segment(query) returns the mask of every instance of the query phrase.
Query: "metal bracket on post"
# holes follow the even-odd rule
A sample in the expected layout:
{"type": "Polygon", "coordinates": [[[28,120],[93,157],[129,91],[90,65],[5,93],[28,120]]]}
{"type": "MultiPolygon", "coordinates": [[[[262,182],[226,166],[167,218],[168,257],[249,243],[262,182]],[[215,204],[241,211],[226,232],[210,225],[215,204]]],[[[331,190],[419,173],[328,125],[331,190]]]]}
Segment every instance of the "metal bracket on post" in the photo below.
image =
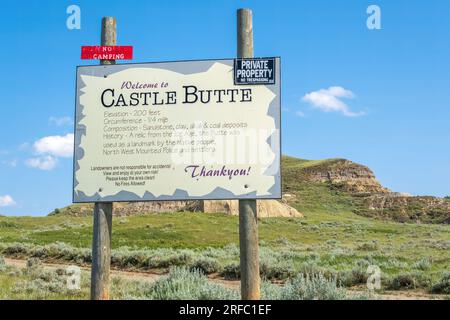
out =
{"type": "MultiPolygon", "coordinates": [[[[240,251],[241,287],[241,298],[244,300],[260,300],[260,282],[259,265],[258,242],[257,207],[257,203],[256,199],[246,199],[244,200],[239,200],[239,229],[240,251]]],[[[252,13],[251,9],[239,9],[237,12],[237,54],[238,58],[251,58],[254,56],[253,49],[253,36],[252,13]]]]}

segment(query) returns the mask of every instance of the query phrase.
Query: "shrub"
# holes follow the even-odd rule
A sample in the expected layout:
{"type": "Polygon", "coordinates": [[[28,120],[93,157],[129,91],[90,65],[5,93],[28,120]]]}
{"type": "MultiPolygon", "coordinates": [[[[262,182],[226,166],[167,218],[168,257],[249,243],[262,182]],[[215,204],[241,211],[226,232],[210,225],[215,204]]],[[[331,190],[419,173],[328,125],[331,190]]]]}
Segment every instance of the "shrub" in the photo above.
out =
{"type": "Polygon", "coordinates": [[[0,221],[0,228],[18,228],[18,225],[15,223],[8,221],[0,221]]]}
{"type": "Polygon", "coordinates": [[[278,244],[286,246],[290,245],[290,242],[286,237],[282,236],[281,236],[276,239],[275,240],[274,242],[278,244]]]}
{"type": "Polygon", "coordinates": [[[266,300],[281,300],[282,291],[282,287],[278,285],[265,281],[264,280],[261,284],[261,299],[266,300]]]}
{"type": "Polygon", "coordinates": [[[292,277],[295,273],[295,272],[292,266],[285,263],[280,263],[272,264],[262,261],[264,262],[260,262],[260,275],[265,278],[268,279],[274,279],[283,280],[292,277]]]}
{"type": "Polygon", "coordinates": [[[0,272],[4,271],[5,269],[6,271],[6,265],[4,257],[0,255],[0,272]]]}
{"type": "Polygon", "coordinates": [[[339,241],[334,239],[331,239],[326,241],[325,246],[326,248],[331,249],[339,247],[341,245],[339,241]]]}
{"type": "Polygon", "coordinates": [[[27,260],[26,267],[28,271],[31,270],[39,268],[42,266],[42,263],[40,259],[36,258],[30,258],[27,260]]]}
{"type": "Polygon", "coordinates": [[[411,289],[422,288],[430,286],[430,279],[421,273],[415,272],[411,272],[409,273],[403,273],[399,274],[391,279],[388,284],[387,288],[392,290],[411,289]]]}
{"type": "Polygon", "coordinates": [[[415,269],[421,270],[423,271],[431,269],[432,263],[430,258],[422,258],[422,259],[414,263],[412,267],[415,269]]]}
{"type": "Polygon", "coordinates": [[[239,299],[239,293],[235,290],[229,289],[219,285],[209,283],[207,278],[198,270],[191,271],[186,268],[173,267],[171,270],[169,275],[155,282],[144,294],[150,299],[163,300],[186,300],[190,299],[197,300],[230,300],[239,299]]]}
{"type": "Polygon", "coordinates": [[[338,272],[337,277],[337,279],[338,283],[342,285],[342,286],[349,287],[361,284],[363,284],[367,283],[368,276],[367,272],[367,268],[366,268],[362,266],[357,266],[350,270],[346,270],[338,272]]]}
{"type": "Polygon", "coordinates": [[[313,276],[301,274],[286,283],[281,292],[280,296],[282,300],[342,300],[347,298],[345,290],[343,288],[339,288],[335,279],[328,279],[322,274],[313,275],[313,276]]]}
{"type": "Polygon", "coordinates": [[[379,249],[379,245],[377,241],[372,241],[370,242],[365,242],[357,246],[357,250],[366,251],[375,251],[379,249]]]}
{"type": "Polygon", "coordinates": [[[199,270],[203,273],[205,274],[209,274],[213,273],[220,272],[221,268],[220,264],[215,259],[207,257],[203,257],[193,263],[191,267],[191,270],[195,269],[199,270]]]}
{"type": "Polygon", "coordinates": [[[440,279],[438,283],[434,284],[431,289],[431,293],[438,294],[450,294],[450,272],[447,272],[449,273],[444,274],[442,278],[440,279]]]}
{"type": "Polygon", "coordinates": [[[3,253],[6,255],[19,255],[26,254],[28,251],[28,246],[23,245],[25,244],[18,243],[14,243],[8,246],[3,249],[3,253]]]}
{"type": "Polygon", "coordinates": [[[303,263],[302,263],[300,267],[299,272],[303,274],[313,276],[311,275],[323,274],[325,273],[325,269],[319,266],[318,265],[315,261],[308,261],[303,263]]]}
{"type": "Polygon", "coordinates": [[[292,253],[281,251],[283,252],[275,252],[271,250],[265,249],[261,251],[259,266],[260,270],[260,274],[263,278],[270,279],[276,279],[283,280],[293,276],[295,274],[294,269],[292,263],[293,257],[297,255],[292,253]]]}
{"type": "Polygon", "coordinates": [[[61,293],[65,292],[65,287],[61,281],[46,281],[42,279],[38,278],[33,280],[23,281],[18,282],[15,286],[12,291],[15,294],[23,294],[28,296],[33,299],[44,299],[48,298],[52,294],[57,293],[61,293]]]}
{"type": "Polygon", "coordinates": [[[224,269],[221,274],[225,279],[230,280],[236,280],[240,278],[240,265],[237,263],[231,263],[233,264],[226,265],[224,268],[224,269]]]}

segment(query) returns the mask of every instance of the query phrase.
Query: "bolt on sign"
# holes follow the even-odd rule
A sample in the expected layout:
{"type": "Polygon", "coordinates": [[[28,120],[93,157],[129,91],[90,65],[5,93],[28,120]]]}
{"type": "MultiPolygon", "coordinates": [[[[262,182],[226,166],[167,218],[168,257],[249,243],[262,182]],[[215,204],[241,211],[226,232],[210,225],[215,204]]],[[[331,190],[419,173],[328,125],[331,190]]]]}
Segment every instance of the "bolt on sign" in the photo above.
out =
{"type": "Polygon", "coordinates": [[[270,84],[235,84],[235,59],[189,61],[93,66],[81,66],[77,68],[76,113],[73,202],[96,202],[203,199],[268,199],[281,197],[280,155],[280,58],[273,58],[274,81],[270,84]]]}

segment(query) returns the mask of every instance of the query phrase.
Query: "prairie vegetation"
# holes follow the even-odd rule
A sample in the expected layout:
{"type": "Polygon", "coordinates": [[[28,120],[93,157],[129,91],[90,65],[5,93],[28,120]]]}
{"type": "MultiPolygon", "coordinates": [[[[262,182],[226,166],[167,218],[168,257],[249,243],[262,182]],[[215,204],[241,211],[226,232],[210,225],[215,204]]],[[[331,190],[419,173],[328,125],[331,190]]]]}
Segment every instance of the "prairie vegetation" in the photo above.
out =
{"type": "MultiPolygon", "coordinates": [[[[368,276],[367,269],[369,265],[377,265],[382,271],[382,290],[411,290],[418,289],[431,293],[448,294],[450,262],[449,252],[450,240],[449,226],[439,225],[404,224],[368,219],[349,212],[327,214],[312,213],[303,218],[273,218],[260,220],[260,273],[265,282],[264,287],[273,297],[286,298],[286,293],[280,293],[278,287],[287,289],[291,285],[305,281],[315,281],[324,285],[334,283],[338,291],[360,287],[364,290],[368,276]]],[[[217,214],[187,213],[169,213],[132,216],[124,218],[115,218],[113,228],[112,268],[116,269],[147,272],[168,273],[171,269],[182,270],[187,278],[213,274],[225,279],[239,279],[238,221],[236,217],[217,214]]],[[[0,217],[0,254],[6,257],[23,259],[36,258],[45,262],[56,262],[86,266],[91,263],[91,251],[90,247],[92,227],[90,217],[74,217],[58,215],[40,218],[20,217],[0,217]]],[[[6,275],[10,271],[1,271],[1,287],[6,287],[26,276],[12,279],[6,275]]],[[[217,289],[218,298],[230,294],[226,289],[217,289]]],[[[33,278],[38,286],[49,286],[49,290],[56,287],[33,278]]],[[[157,298],[149,293],[143,297],[126,292],[130,297],[157,298]]],[[[71,295],[66,298],[84,298],[83,294],[71,295]]],[[[335,293],[323,297],[341,297],[335,293]]],[[[25,281],[13,286],[25,286],[25,281]]],[[[180,285],[173,278],[173,286],[180,285]]],[[[191,297],[204,297],[200,293],[191,297]]],[[[205,290],[214,292],[208,285],[205,290]]],[[[159,297],[170,297],[161,293],[159,297]]],[[[87,274],[84,281],[89,281],[87,274]]],[[[10,292],[12,298],[16,295],[10,292]]]]}

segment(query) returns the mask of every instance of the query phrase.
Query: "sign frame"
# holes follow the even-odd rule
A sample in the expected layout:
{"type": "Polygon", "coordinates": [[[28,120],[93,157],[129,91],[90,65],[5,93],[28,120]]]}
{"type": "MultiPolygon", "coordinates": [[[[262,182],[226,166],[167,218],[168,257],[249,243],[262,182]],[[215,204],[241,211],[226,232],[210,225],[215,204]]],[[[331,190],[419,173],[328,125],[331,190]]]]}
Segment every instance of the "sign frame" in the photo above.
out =
{"type": "MultiPolygon", "coordinates": [[[[177,195],[163,195],[156,197],[137,197],[127,197],[126,199],[118,195],[103,197],[99,196],[93,197],[89,197],[77,194],[75,189],[77,184],[76,175],[79,157],[76,156],[80,151],[80,134],[78,129],[79,115],[80,110],[79,93],[81,90],[79,75],[80,70],[84,68],[92,68],[93,72],[86,72],[89,74],[105,78],[109,75],[136,66],[155,66],[172,63],[186,63],[227,62],[233,66],[233,85],[234,83],[234,63],[237,58],[207,59],[181,60],[135,63],[137,62],[108,65],[83,65],[77,66],[76,79],[74,126],[75,135],[74,144],[72,198],[73,203],[117,202],[136,202],[159,201],[182,201],[205,200],[227,200],[250,199],[282,199],[282,182],[281,167],[282,147],[281,143],[282,139],[281,126],[282,121],[281,116],[282,95],[281,66],[281,57],[272,57],[274,60],[274,76],[275,84],[263,84],[259,83],[247,84],[249,86],[273,86],[278,88],[278,92],[274,109],[275,114],[274,119],[278,133],[277,149],[275,153],[275,159],[271,166],[276,166],[275,182],[273,186],[274,191],[269,195],[256,195],[252,192],[247,194],[238,195],[232,194],[228,195],[214,196],[207,195],[199,196],[193,196],[186,193],[181,193],[177,195]]],[[[213,190],[211,193],[216,194],[213,190]]]]}

